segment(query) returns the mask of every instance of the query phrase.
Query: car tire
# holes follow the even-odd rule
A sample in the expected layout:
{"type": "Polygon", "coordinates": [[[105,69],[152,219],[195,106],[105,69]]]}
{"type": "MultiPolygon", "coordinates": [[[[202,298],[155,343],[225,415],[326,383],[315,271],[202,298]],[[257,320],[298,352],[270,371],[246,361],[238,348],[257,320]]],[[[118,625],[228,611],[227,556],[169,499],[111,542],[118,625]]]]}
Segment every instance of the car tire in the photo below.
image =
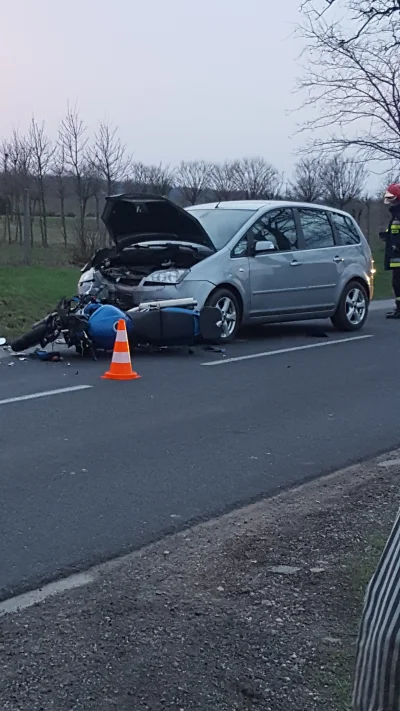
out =
{"type": "Polygon", "coordinates": [[[334,315],[331,320],[335,328],[340,331],[356,331],[361,329],[365,323],[368,315],[369,303],[369,299],[366,287],[360,281],[350,281],[343,290],[338,306],[334,315]]]}
{"type": "Polygon", "coordinates": [[[220,338],[220,342],[226,343],[233,340],[236,336],[241,324],[241,305],[238,297],[234,292],[227,288],[218,288],[209,296],[206,302],[206,306],[216,307],[220,309],[223,316],[223,332],[220,338]]]}

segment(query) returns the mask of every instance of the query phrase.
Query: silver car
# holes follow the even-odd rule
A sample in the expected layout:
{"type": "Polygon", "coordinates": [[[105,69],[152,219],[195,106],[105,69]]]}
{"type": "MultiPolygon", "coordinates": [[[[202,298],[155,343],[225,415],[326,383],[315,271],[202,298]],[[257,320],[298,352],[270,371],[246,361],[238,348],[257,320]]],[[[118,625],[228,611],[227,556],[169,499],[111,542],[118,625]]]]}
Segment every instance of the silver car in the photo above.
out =
{"type": "Polygon", "coordinates": [[[366,321],[370,301],[373,295],[373,259],[368,243],[353,218],[345,212],[318,205],[285,201],[233,201],[197,205],[184,210],[168,199],[155,196],[120,195],[108,198],[102,218],[115,246],[98,251],[84,269],[79,284],[79,292],[85,291],[88,283],[106,285],[111,300],[126,309],[145,301],[192,297],[198,302],[200,308],[206,305],[219,306],[223,317],[224,339],[233,339],[241,325],[330,318],[338,330],[353,331],[360,329],[366,321]]]}

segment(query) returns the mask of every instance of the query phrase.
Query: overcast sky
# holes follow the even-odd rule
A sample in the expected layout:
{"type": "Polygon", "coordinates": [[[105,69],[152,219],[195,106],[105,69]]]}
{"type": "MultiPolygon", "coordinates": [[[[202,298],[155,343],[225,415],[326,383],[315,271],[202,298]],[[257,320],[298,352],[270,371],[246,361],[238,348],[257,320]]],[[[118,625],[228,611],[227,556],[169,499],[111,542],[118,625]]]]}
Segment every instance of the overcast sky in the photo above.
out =
{"type": "Polygon", "coordinates": [[[99,119],[108,118],[118,125],[121,136],[138,161],[176,163],[182,159],[220,160],[261,154],[286,173],[291,173],[293,148],[303,139],[293,137],[299,117],[288,112],[299,102],[293,94],[300,44],[293,37],[300,0],[202,0],[199,4],[188,0],[113,0],[20,0],[2,3],[1,20],[0,64],[2,68],[2,96],[0,116],[0,138],[6,137],[15,126],[24,132],[33,114],[37,120],[45,119],[50,133],[54,135],[68,102],[75,104],[92,131],[99,119]]]}

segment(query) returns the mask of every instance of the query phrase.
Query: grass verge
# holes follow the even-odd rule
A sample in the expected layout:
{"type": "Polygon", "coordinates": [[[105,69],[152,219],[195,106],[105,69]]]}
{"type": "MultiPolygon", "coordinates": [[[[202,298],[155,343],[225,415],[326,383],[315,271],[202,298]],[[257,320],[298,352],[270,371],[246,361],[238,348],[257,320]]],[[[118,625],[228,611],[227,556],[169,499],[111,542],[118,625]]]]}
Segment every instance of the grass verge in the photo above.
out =
{"type": "Polygon", "coordinates": [[[57,302],[61,297],[75,294],[79,275],[78,270],[70,268],[52,268],[40,266],[33,267],[0,267],[0,336],[10,337],[15,335],[19,335],[28,330],[34,322],[53,309],[57,302]]]}

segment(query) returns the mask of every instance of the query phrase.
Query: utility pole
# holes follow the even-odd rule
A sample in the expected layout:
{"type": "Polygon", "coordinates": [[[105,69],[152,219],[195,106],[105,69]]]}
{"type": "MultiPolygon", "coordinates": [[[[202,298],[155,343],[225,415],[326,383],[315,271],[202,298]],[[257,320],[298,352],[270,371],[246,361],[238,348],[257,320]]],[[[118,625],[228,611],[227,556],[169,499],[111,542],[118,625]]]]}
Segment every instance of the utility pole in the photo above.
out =
{"type": "Polygon", "coordinates": [[[24,221],[23,225],[24,231],[24,260],[26,265],[29,266],[31,263],[31,251],[32,247],[31,242],[31,230],[30,207],[30,201],[29,190],[25,188],[24,193],[24,221]]]}

